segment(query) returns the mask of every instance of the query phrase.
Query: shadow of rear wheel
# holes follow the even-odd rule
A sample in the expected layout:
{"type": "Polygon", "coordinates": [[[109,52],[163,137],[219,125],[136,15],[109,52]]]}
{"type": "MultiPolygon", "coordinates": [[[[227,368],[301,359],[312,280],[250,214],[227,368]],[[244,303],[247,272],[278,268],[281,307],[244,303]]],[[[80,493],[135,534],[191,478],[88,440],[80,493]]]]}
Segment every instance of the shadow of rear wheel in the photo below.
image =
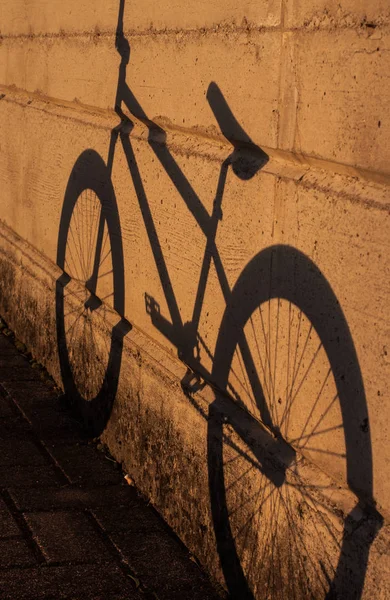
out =
{"type": "Polygon", "coordinates": [[[62,380],[67,401],[81,419],[89,434],[96,436],[102,432],[109,418],[117,390],[124,336],[130,328],[124,317],[124,260],[120,224],[116,200],[109,172],[102,158],[94,150],[86,150],[78,158],[71,172],[65,194],[59,230],[57,252],[57,264],[64,273],[56,282],[56,307],[57,341],[62,380]]]}

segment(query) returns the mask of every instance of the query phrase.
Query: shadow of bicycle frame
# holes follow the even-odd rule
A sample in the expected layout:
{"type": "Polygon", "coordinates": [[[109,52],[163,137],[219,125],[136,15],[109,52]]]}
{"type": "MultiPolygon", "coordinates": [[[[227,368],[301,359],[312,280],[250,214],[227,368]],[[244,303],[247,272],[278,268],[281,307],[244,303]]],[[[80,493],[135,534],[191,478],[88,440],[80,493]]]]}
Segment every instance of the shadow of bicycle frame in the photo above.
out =
{"type": "MultiPolygon", "coordinates": [[[[208,421],[208,467],[211,510],[218,552],[227,587],[233,598],[254,598],[238,553],[227,504],[223,454],[224,428],[227,413],[236,415],[230,424],[254,456],[258,451],[260,431],[249,438],[243,425],[250,417],[235,402],[228,390],[228,373],[236,347],[243,347],[242,332],[251,314],[260,304],[275,298],[283,298],[298,307],[312,324],[325,349],[336,385],[342,414],[347,460],[347,482],[365,509],[371,506],[372,510],[356,531],[349,527],[353,515],[346,516],[340,554],[333,578],[329,582],[326,598],[337,597],[347,589],[346,582],[353,580],[353,598],[359,598],[362,594],[370,546],[381,524],[381,517],[375,513],[372,486],[372,458],[367,406],[362,376],[352,337],[343,312],[331,287],[316,265],[305,255],[292,247],[280,245],[265,249],[250,261],[239,277],[233,289],[229,287],[224,269],[215,243],[227,173],[229,168],[244,182],[257,174],[269,160],[266,153],[254,144],[233,115],[222,93],[213,81],[208,88],[207,99],[223,135],[232,146],[232,152],[222,165],[212,215],[208,215],[199,197],[180,168],[166,142],[165,132],[149,119],[126,83],[126,68],[130,58],[130,48],[123,31],[124,0],[120,0],[116,47],[121,57],[115,108],[122,123],[112,131],[107,165],[93,150],[85,151],[74,168],[66,190],[59,231],[57,263],[63,271],[56,288],[57,334],[61,371],[66,395],[94,437],[103,431],[110,416],[118,389],[124,338],[131,327],[124,316],[125,305],[124,256],[119,215],[111,180],[111,174],[117,140],[121,141],[171,319],[163,319],[154,298],[146,297],[146,309],[153,323],[178,349],[179,358],[187,364],[189,376],[212,385],[217,391],[209,415],[203,415],[208,421]],[[113,262],[114,307],[120,321],[108,328],[110,340],[106,372],[100,390],[93,399],[86,400],[75,382],[66,339],[64,293],[69,282],[65,262],[70,220],[79,195],[88,186],[102,202],[102,213],[110,228],[113,262]],[[122,110],[122,104],[149,128],[149,145],[205,235],[206,247],[191,323],[183,323],[131,140],[132,123],[122,110]],[[226,304],[216,346],[211,374],[196,357],[197,332],[210,266],[213,260],[226,304]]],[[[278,486],[280,471],[258,453],[258,469],[278,486]]],[[[254,375],[251,383],[267,425],[266,404],[260,380],[254,375]]],[[[250,352],[243,348],[247,372],[252,372],[254,364],[250,352]]],[[[184,379],[182,385],[192,403],[195,389],[184,379]]]]}

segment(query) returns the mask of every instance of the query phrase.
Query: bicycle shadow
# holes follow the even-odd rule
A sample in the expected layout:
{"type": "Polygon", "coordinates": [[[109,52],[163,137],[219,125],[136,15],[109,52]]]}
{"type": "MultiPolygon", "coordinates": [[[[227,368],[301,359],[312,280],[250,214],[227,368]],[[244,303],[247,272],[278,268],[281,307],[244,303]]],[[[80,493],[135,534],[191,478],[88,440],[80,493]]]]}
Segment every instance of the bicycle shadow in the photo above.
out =
{"type": "MultiPolygon", "coordinates": [[[[206,97],[223,135],[233,148],[222,164],[211,215],[206,209],[167,145],[165,131],[148,117],[126,82],[126,72],[130,57],[130,46],[123,32],[124,0],[120,0],[116,47],[121,57],[115,106],[122,123],[112,131],[107,166],[89,150],[71,176],[66,193],[60,227],[57,262],[64,272],[57,282],[57,333],[62,377],[72,403],[80,406],[80,413],[95,434],[103,430],[109,418],[117,391],[124,337],[130,327],[124,316],[124,264],[121,231],[117,206],[110,178],[117,140],[121,142],[169,313],[169,320],[162,315],[158,301],[145,292],[145,309],[156,329],[177,348],[178,356],[189,368],[181,385],[189,400],[208,422],[208,464],[210,503],[217,548],[227,587],[232,597],[254,599],[262,588],[272,592],[273,597],[309,597],[320,581],[320,597],[360,598],[363,590],[370,546],[381,525],[381,518],[375,511],[372,495],[372,456],[366,397],[357,355],[347,322],[337,299],[325,277],[309,258],[294,248],[280,245],[264,250],[251,260],[231,290],[216,244],[217,227],[222,216],[222,202],[229,168],[244,182],[255,176],[269,160],[267,154],[253,142],[239,124],[217,84],[211,82],[206,97]],[[278,425],[276,408],[271,409],[270,396],[276,397],[273,365],[265,377],[260,364],[262,353],[271,364],[267,335],[259,353],[256,338],[247,334],[246,329],[260,305],[278,312],[279,300],[287,311],[295,311],[296,356],[300,354],[298,323],[304,319],[308,322],[307,345],[313,345],[312,337],[319,340],[320,349],[329,366],[327,377],[314,400],[325,415],[333,414],[335,403],[340,407],[341,426],[332,418],[329,429],[336,427],[334,436],[345,455],[346,481],[367,513],[365,517],[358,516],[359,506],[345,516],[342,538],[321,518],[317,546],[322,547],[321,532],[329,545],[323,556],[316,555],[305,539],[298,499],[305,510],[308,503],[320,504],[301,477],[292,440],[278,425]],[[110,340],[95,393],[82,397],[69,354],[64,296],[70,284],[65,264],[73,211],[78,198],[84,189],[92,189],[99,199],[108,225],[112,251],[113,291],[113,313],[120,316],[119,324],[106,317],[97,303],[96,281],[81,305],[88,311],[88,318],[104,324],[110,340]],[[132,122],[122,109],[123,103],[132,115],[143,122],[149,130],[148,143],[205,237],[205,249],[192,318],[188,323],[183,321],[131,139],[132,122]],[[214,353],[212,372],[207,370],[200,361],[198,326],[210,269],[213,262],[226,306],[214,353]],[[209,382],[217,392],[207,416],[196,402],[196,392],[209,382]],[[235,363],[240,354],[249,395],[237,381],[235,363]],[[320,398],[330,378],[338,395],[329,398],[329,406],[320,398]],[[278,523],[287,523],[289,534],[276,542],[278,523]],[[292,492],[286,492],[290,470],[297,481],[292,492]],[[272,553],[254,556],[255,548],[268,545],[272,553]],[[246,486],[256,493],[256,502],[248,499],[246,486]],[[234,522],[234,515],[241,510],[241,525],[234,522]],[[294,562],[289,557],[295,555],[305,557],[294,562]],[[335,565],[332,557],[335,553],[340,557],[335,565]],[[267,494],[272,489],[272,508],[267,494]],[[338,540],[338,552],[334,547],[334,538],[338,540]],[[259,530],[264,542],[259,545],[259,530]],[[288,567],[281,565],[283,556],[288,567]],[[242,533],[248,521],[250,528],[242,533]]],[[[83,345],[79,354],[91,354],[84,363],[84,373],[89,375],[100,344],[91,339],[92,353],[83,345]]],[[[317,448],[308,448],[310,437],[305,429],[302,453],[311,459],[317,448]]],[[[86,272],[84,281],[90,284],[92,278],[86,272]]],[[[309,415],[303,425],[315,418],[309,415]]],[[[343,459],[341,451],[334,461],[343,459]]]]}

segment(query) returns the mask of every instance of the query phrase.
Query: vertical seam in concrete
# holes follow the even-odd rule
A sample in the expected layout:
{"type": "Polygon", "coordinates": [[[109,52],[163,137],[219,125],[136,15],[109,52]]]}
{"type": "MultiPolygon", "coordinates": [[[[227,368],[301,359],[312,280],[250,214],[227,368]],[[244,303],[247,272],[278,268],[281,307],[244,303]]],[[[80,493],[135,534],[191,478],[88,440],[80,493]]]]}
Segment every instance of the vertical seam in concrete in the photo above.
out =
{"type": "MultiPolygon", "coordinates": [[[[279,149],[280,130],[281,122],[282,92],[283,59],[284,47],[285,18],[285,0],[281,0],[280,11],[280,49],[279,72],[278,105],[277,103],[277,128],[276,145],[279,149]]],[[[278,190],[278,178],[275,176],[273,187],[274,187],[273,202],[273,213],[272,232],[271,236],[275,244],[274,236],[275,222],[275,214],[278,190]]]]}
{"type": "Polygon", "coordinates": [[[283,49],[283,45],[284,25],[285,27],[284,21],[285,11],[284,0],[281,0],[280,11],[280,49],[279,72],[279,79],[277,111],[277,131],[276,142],[277,148],[279,145],[280,130],[281,114],[281,102],[282,80],[282,68],[283,60],[282,62],[283,49]]]}
{"type": "Polygon", "coordinates": [[[295,50],[294,45],[290,42],[295,34],[290,30],[285,28],[285,15],[286,13],[285,0],[282,0],[281,7],[281,38],[279,83],[278,112],[277,147],[285,150],[294,151],[297,128],[297,108],[299,100],[299,95],[296,83],[296,77],[295,50]]]}

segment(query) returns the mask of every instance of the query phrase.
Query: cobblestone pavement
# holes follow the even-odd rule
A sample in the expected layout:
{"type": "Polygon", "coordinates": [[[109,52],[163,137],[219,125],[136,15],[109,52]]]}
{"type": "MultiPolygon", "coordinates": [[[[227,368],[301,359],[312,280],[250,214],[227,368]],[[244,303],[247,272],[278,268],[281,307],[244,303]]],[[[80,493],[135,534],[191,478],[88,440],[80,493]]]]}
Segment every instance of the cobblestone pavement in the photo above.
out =
{"type": "Polygon", "coordinates": [[[16,348],[10,339],[0,334],[0,600],[39,599],[59,599],[210,600],[219,598],[205,575],[157,513],[140,498],[135,488],[127,484],[117,464],[82,436],[77,424],[61,406],[58,393],[16,348]]]}

